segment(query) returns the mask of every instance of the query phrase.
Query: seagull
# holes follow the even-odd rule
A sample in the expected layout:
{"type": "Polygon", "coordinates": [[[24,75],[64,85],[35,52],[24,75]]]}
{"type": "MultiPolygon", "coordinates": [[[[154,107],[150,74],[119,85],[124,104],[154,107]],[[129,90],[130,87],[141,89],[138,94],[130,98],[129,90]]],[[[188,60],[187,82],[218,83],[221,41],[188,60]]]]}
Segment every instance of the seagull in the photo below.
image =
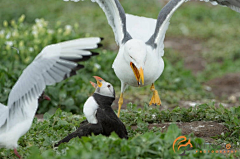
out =
{"type": "Polygon", "coordinates": [[[17,157],[22,158],[19,154],[16,149],[18,145],[17,143],[20,137],[24,135],[30,128],[35,114],[38,107],[38,100],[47,85],[52,85],[61,81],[71,76],[76,75],[76,71],[84,67],[84,66],[77,63],[78,62],[89,59],[90,57],[98,54],[99,53],[92,52],[88,49],[96,49],[100,44],[101,38],[95,37],[97,38],[85,38],[68,41],[46,46],[36,57],[34,60],[23,72],[9,94],[7,106],[0,103],[0,148],[14,149],[14,153],[15,153],[17,157]]]}
{"type": "Polygon", "coordinates": [[[62,143],[68,142],[73,138],[77,137],[81,138],[83,136],[88,136],[92,134],[97,135],[101,134],[107,136],[111,135],[112,132],[114,132],[121,138],[129,139],[128,138],[128,134],[126,128],[119,118],[117,116],[111,107],[112,104],[115,99],[115,91],[112,85],[104,80],[100,77],[96,76],[93,77],[97,80],[97,84],[92,82],[91,83],[95,90],[94,94],[88,98],[84,105],[83,110],[86,120],[81,123],[80,122],[80,127],[74,132],[70,134],[66,137],[57,143],[56,142],[55,147],[59,146],[62,143]]]}
{"type": "MultiPolygon", "coordinates": [[[[151,85],[150,89],[153,93],[152,97],[148,105],[161,105],[161,101],[157,90],[155,89],[154,82],[159,78],[163,71],[164,67],[164,62],[162,58],[164,54],[164,40],[166,31],[167,31],[170,19],[173,14],[186,0],[170,0],[167,4],[160,12],[157,20],[149,18],[141,17],[130,15],[126,16],[125,12],[123,8],[118,0],[92,0],[92,2],[97,2],[104,12],[107,18],[109,25],[111,26],[115,36],[115,40],[119,48],[118,53],[113,63],[112,67],[116,75],[121,81],[121,94],[118,103],[118,117],[120,116],[120,112],[123,101],[123,94],[127,86],[141,87],[151,85]]],[[[240,11],[240,0],[210,0],[210,2],[214,4],[218,4],[229,7],[234,10],[238,12],[240,11]]],[[[204,0],[204,1],[208,2],[208,0],[204,0]]]]}

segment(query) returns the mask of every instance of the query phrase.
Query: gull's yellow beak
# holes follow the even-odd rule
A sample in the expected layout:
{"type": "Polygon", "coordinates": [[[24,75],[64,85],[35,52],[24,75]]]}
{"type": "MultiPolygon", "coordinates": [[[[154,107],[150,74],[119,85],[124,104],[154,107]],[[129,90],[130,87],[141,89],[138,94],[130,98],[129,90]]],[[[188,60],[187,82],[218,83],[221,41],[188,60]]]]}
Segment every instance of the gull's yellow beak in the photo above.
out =
{"type": "Polygon", "coordinates": [[[96,79],[97,83],[97,86],[100,87],[102,86],[102,83],[100,82],[105,81],[100,77],[96,76],[92,76],[96,79]]]}
{"type": "Polygon", "coordinates": [[[130,65],[132,69],[136,79],[138,83],[138,85],[140,85],[140,81],[143,86],[144,84],[144,74],[143,69],[141,66],[139,70],[131,61],[130,64],[130,65]]]}

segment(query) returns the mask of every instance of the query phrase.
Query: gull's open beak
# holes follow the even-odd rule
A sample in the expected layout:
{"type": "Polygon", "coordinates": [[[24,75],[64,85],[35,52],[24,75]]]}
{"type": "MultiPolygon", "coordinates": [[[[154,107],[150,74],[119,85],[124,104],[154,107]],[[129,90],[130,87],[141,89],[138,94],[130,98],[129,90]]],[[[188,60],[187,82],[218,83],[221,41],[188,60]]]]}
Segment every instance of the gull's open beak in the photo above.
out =
{"type": "Polygon", "coordinates": [[[105,81],[100,77],[96,76],[92,76],[96,79],[97,83],[97,86],[100,87],[102,86],[102,81],[105,81]]]}
{"type": "Polygon", "coordinates": [[[91,81],[90,80],[91,85],[95,88],[97,88],[97,84],[91,81]]]}
{"type": "Polygon", "coordinates": [[[141,66],[139,70],[131,61],[130,64],[130,65],[133,71],[135,76],[138,83],[138,85],[140,85],[140,81],[143,86],[144,84],[144,74],[143,69],[141,66]]]}
{"type": "Polygon", "coordinates": [[[51,101],[51,98],[49,96],[45,95],[42,97],[46,100],[51,101]]]}

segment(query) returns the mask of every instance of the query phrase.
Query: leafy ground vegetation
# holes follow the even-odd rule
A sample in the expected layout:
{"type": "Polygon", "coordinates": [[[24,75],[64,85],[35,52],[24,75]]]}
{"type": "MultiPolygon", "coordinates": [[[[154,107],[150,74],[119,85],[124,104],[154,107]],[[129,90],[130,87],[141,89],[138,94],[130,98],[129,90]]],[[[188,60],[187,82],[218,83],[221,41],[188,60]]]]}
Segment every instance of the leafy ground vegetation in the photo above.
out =
{"type": "MultiPolygon", "coordinates": [[[[85,69],[79,70],[78,75],[46,89],[46,93],[51,97],[52,101],[46,101],[40,104],[37,117],[41,119],[35,118],[32,127],[27,134],[20,138],[18,149],[23,158],[130,158],[240,158],[239,144],[240,140],[240,131],[239,127],[240,119],[240,30],[239,26],[240,18],[239,14],[225,7],[215,6],[202,2],[188,2],[182,5],[173,16],[165,40],[165,69],[162,75],[156,83],[156,87],[159,91],[162,101],[162,107],[147,106],[151,96],[150,87],[140,88],[130,88],[126,91],[121,119],[125,124],[129,133],[129,140],[121,140],[113,133],[109,138],[102,136],[93,136],[80,139],[74,139],[69,143],[63,144],[58,148],[53,148],[53,144],[77,128],[79,123],[85,119],[82,114],[82,107],[87,97],[93,93],[93,89],[89,83],[93,75],[97,75],[105,79],[114,85],[118,98],[120,89],[120,82],[110,68],[117,52],[117,47],[114,40],[113,34],[101,9],[95,4],[88,0],[76,3],[57,0],[47,1],[14,0],[10,1],[0,1],[0,62],[0,102],[6,104],[9,92],[23,70],[45,46],[50,44],[82,37],[97,36],[104,37],[104,48],[97,50],[101,54],[84,63],[85,69]],[[176,154],[173,150],[173,141],[181,135],[185,135],[187,139],[190,139],[193,147],[189,150],[185,149],[185,156],[178,156],[184,152],[184,146],[176,154]],[[231,149],[226,149],[227,144],[231,145],[231,149]]],[[[166,2],[157,0],[120,0],[127,13],[156,18],[160,10],[166,2]]],[[[14,158],[12,150],[0,149],[0,158],[14,158]]],[[[117,99],[112,108],[117,109],[117,99]]]]}

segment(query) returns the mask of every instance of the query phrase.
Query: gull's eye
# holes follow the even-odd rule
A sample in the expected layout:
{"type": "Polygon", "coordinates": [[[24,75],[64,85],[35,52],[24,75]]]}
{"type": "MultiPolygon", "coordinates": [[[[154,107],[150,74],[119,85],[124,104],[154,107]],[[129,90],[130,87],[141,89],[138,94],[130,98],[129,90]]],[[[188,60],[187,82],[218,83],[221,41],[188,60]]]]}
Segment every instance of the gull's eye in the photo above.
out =
{"type": "Polygon", "coordinates": [[[108,88],[112,87],[110,86],[112,85],[107,85],[108,88]]]}

